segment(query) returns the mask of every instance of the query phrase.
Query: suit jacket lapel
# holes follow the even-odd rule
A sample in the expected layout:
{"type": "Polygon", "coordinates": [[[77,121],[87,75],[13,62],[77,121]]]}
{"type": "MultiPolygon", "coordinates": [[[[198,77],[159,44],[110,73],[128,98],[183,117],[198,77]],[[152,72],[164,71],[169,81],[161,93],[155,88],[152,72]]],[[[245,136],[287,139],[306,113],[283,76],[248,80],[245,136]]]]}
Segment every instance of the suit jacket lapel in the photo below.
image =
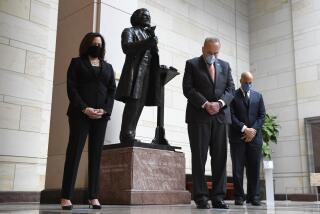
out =
{"type": "Polygon", "coordinates": [[[241,101],[244,101],[244,96],[241,90],[242,89],[238,89],[236,92],[236,93],[238,97],[241,101]]]}
{"type": "Polygon", "coordinates": [[[100,68],[101,66],[100,71],[98,75],[100,77],[105,70],[106,72],[106,64],[102,59],[100,62],[100,68]]]}
{"type": "Polygon", "coordinates": [[[250,106],[253,98],[254,100],[254,93],[251,89],[250,91],[249,104],[250,106]]]}
{"type": "Polygon", "coordinates": [[[134,33],[136,37],[138,40],[139,41],[143,40],[148,38],[148,35],[145,33],[146,32],[138,27],[135,27],[134,29],[134,33]]]}
{"type": "Polygon", "coordinates": [[[251,109],[252,105],[251,107],[253,99],[255,99],[255,95],[254,91],[250,90],[249,104],[249,110],[247,111],[251,112],[250,111],[252,108],[251,109]]]}

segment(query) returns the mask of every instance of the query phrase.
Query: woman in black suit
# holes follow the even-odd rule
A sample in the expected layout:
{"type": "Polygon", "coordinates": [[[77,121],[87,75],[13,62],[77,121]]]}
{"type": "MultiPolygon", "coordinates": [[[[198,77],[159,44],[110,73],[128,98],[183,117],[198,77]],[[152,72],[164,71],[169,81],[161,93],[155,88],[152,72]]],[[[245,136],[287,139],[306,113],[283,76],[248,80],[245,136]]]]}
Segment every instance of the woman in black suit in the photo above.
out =
{"type": "Polygon", "coordinates": [[[79,50],[79,57],[72,59],[67,74],[67,90],[69,101],[70,101],[67,114],[69,119],[69,126],[70,130],[68,147],[67,148],[62,187],[62,196],[61,203],[62,209],[72,209],[71,199],[74,189],[75,182],[80,159],[85,143],[87,136],[89,136],[88,153],[88,171],[89,176],[88,183],[88,200],[90,207],[97,209],[102,209],[98,199],[100,159],[106,130],[107,123],[110,118],[114,101],[114,96],[116,87],[112,65],[104,61],[105,49],[105,42],[103,37],[98,33],[88,33],[82,40],[79,50]]]}

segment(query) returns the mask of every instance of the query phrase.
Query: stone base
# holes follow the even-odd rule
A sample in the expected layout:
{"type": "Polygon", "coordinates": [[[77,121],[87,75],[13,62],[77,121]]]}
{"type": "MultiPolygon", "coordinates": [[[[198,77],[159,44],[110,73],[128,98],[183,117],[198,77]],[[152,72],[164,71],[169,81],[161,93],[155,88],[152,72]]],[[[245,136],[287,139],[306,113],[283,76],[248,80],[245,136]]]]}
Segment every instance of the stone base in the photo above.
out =
{"type": "Polygon", "coordinates": [[[40,200],[40,192],[32,191],[0,191],[0,203],[30,203],[30,202],[34,203],[38,203],[40,200]]]}
{"type": "Polygon", "coordinates": [[[189,192],[185,190],[185,159],[183,153],[171,151],[148,148],[134,147],[127,147],[125,148],[105,148],[102,155],[100,185],[100,201],[104,204],[125,204],[129,205],[154,204],[189,204],[191,200],[191,196],[189,192]]]}

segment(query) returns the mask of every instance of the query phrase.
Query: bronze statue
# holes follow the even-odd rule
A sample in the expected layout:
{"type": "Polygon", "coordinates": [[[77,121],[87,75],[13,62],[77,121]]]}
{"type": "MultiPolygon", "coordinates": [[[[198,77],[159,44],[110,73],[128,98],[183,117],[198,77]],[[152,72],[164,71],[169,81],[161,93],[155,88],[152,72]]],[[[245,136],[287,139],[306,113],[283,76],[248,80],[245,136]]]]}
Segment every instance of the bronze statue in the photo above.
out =
{"type": "Polygon", "coordinates": [[[125,103],[122,120],[120,136],[120,142],[128,144],[139,143],[140,141],[135,138],[136,127],[140,116],[144,106],[159,106],[163,102],[160,98],[160,87],[161,82],[159,68],[159,61],[158,48],[157,46],[158,40],[154,32],[155,28],[150,25],[151,20],[149,11],[143,7],[134,12],[131,17],[131,21],[132,27],[124,29],[121,36],[122,51],[127,55],[124,64],[116,93],[115,99],[125,103]]]}

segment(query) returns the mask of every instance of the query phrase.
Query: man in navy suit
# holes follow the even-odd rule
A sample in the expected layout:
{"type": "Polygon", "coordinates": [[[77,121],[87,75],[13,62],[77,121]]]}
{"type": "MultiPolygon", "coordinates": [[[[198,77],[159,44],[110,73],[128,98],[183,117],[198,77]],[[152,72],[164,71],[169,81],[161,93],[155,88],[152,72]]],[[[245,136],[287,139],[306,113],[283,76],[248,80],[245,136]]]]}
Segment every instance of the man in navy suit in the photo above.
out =
{"type": "Polygon", "coordinates": [[[243,205],[245,197],[243,187],[243,181],[244,167],[246,167],[247,183],[247,193],[246,202],[256,206],[260,206],[259,191],[259,177],[262,142],[262,135],[261,130],[264,122],[265,114],[265,108],[262,96],[261,94],[251,89],[252,86],[253,76],[250,72],[243,72],[240,80],[241,86],[235,93],[235,97],[230,106],[232,122],[230,126],[229,136],[232,164],[235,200],[235,205],[243,205]]]}

